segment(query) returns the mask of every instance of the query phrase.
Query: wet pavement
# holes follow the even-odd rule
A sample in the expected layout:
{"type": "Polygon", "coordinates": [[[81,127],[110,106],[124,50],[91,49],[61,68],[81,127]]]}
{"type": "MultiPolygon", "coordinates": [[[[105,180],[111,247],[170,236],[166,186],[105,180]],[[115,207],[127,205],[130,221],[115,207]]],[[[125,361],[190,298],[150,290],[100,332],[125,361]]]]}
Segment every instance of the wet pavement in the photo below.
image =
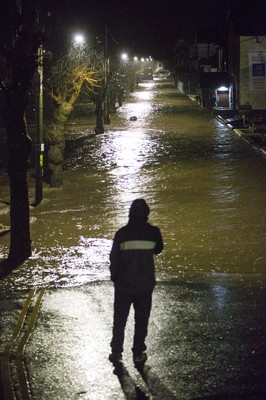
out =
{"type": "MultiPolygon", "coordinates": [[[[40,400],[53,399],[218,399],[243,399],[264,400],[266,395],[265,356],[265,307],[266,303],[265,288],[250,282],[241,282],[216,276],[205,281],[184,281],[176,280],[158,283],[154,295],[153,308],[147,341],[148,359],[141,375],[133,365],[131,352],[133,329],[133,315],[131,314],[128,322],[123,359],[123,365],[115,369],[108,359],[112,322],[112,307],[113,289],[110,283],[96,282],[76,288],[62,289],[48,289],[44,294],[36,324],[26,345],[24,361],[32,399],[40,400]]],[[[1,337],[1,348],[10,339],[16,320],[28,293],[18,292],[1,299],[2,312],[1,323],[3,327],[1,337]]],[[[20,370],[16,366],[18,349],[16,343],[12,348],[10,360],[13,382],[18,390],[23,381],[20,370]]],[[[18,345],[22,339],[18,337],[18,345]]]]}
{"type": "MultiPolygon", "coordinates": [[[[31,229],[34,255],[10,275],[1,279],[0,349],[1,353],[2,397],[11,398],[9,385],[18,398],[38,400],[115,399],[261,400],[266,398],[266,314],[266,254],[265,247],[266,225],[265,159],[240,138],[186,97],[170,87],[161,88],[148,82],[141,86],[118,112],[107,132],[98,136],[92,135],[90,126],[78,141],[69,141],[63,189],[52,190],[44,184],[44,199],[38,207],[31,209],[31,229]],[[116,369],[108,360],[112,326],[113,288],[109,280],[108,257],[114,231],[126,222],[130,202],[137,197],[145,197],[151,206],[151,222],[161,227],[165,242],[165,252],[156,259],[157,281],[147,342],[148,360],[142,372],[134,368],[131,355],[133,314],[128,321],[123,364],[116,369]],[[137,116],[137,121],[130,121],[130,116],[137,116]]],[[[1,201],[9,200],[5,175],[0,174],[1,201]]],[[[1,259],[7,255],[9,239],[5,234],[1,239],[1,259]]],[[[1,223],[8,227],[8,210],[2,202],[1,223]]],[[[30,175],[30,196],[35,195],[30,175]]]]}

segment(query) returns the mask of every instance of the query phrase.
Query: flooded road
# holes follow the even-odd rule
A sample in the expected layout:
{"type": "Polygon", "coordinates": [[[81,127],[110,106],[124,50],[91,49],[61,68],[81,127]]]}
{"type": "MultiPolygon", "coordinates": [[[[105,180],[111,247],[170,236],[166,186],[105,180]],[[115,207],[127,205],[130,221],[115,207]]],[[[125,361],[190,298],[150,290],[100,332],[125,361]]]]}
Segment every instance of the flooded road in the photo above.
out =
{"type": "MultiPolygon", "coordinates": [[[[188,98],[171,87],[162,87],[151,82],[141,84],[131,97],[130,101],[121,107],[104,134],[96,136],[90,134],[79,140],[80,146],[68,143],[63,188],[54,190],[44,187],[44,199],[38,207],[31,209],[31,228],[33,257],[1,283],[1,287],[23,289],[34,286],[58,287],[79,285],[92,281],[109,279],[109,253],[114,233],[119,227],[127,222],[128,208],[135,198],[144,197],[151,207],[150,222],[160,227],[165,241],[165,252],[156,259],[157,280],[180,279],[194,277],[213,279],[246,279],[265,280],[266,260],[265,244],[266,240],[266,160],[242,140],[188,98]],[[131,117],[138,118],[132,122],[131,117]]],[[[9,236],[3,238],[2,257],[8,254],[9,236]]]]}

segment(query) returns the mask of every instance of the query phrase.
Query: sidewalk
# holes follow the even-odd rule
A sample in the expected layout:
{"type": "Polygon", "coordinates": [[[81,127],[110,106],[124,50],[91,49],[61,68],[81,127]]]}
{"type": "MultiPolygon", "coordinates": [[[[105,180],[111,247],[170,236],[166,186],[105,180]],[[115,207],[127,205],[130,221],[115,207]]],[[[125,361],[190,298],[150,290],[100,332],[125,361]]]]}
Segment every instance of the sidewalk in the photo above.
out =
{"type": "MultiPolygon", "coordinates": [[[[246,126],[243,122],[243,119],[239,117],[224,117],[216,113],[216,119],[233,131],[251,145],[253,149],[264,156],[266,156],[266,126],[261,127],[259,125],[251,127],[246,126]]],[[[197,103],[197,95],[189,95],[189,98],[197,103]]],[[[227,112],[229,116],[229,112],[227,111],[227,112]]]]}
{"type": "Polygon", "coordinates": [[[228,118],[230,119],[225,119],[218,115],[217,118],[220,122],[227,126],[228,128],[233,130],[235,133],[241,137],[252,146],[252,148],[264,156],[266,156],[266,132],[265,128],[255,127],[247,127],[240,123],[239,120],[228,118]]]}

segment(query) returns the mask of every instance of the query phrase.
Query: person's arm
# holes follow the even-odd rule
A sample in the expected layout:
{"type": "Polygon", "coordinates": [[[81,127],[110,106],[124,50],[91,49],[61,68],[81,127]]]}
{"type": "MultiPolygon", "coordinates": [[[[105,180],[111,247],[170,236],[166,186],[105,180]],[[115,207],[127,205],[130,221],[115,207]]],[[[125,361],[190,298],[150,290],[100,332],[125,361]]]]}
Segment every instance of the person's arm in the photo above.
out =
{"type": "Polygon", "coordinates": [[[116,234],[114,238],[110,254],[110,269],[111,279],[114,283],[117,277],[118,269],[120,262],[120,242],[118,239],[118,235],[116,234]]]}
{"type": "Polygon", "coordinates": [[[156,244],[154,250],[154,254],[160,254],[162,251],[164,247],[162,236],[159,228],[156,228],[157,232],[156,233],[156,244]]]}

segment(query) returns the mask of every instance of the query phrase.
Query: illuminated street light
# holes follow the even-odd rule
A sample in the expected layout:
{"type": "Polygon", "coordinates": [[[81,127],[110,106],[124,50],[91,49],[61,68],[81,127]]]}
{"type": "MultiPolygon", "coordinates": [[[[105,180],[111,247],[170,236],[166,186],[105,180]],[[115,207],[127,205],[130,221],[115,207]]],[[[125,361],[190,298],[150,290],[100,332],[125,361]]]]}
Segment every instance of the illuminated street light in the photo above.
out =
{"type": "Polygon", "coordinates": [[[83,34],[78,33],[73,36],[73,46],[79,59],[80,60],[82,56],[85,49],[85,38],[83,34]]]}
{"type": "Polygon", "coordinates": [[[124,52],[121,56],[121,58],[123,61],[127,61],[128,59],[128,55],[125,53],[124,52]]]}
{"type": "Polygon", "coordinates": [[[85,39],[83,35],[81,34],[76,34],[74,37],[74,44],[80,46],[84,44],[85,43],[85,39]]]}
{"type": "Polygon", "coordinates": [[[224,91],[222,92],[227,91],[229,90],[228,87],[222,86],[217,89],[219,91],[224,91]]]}

